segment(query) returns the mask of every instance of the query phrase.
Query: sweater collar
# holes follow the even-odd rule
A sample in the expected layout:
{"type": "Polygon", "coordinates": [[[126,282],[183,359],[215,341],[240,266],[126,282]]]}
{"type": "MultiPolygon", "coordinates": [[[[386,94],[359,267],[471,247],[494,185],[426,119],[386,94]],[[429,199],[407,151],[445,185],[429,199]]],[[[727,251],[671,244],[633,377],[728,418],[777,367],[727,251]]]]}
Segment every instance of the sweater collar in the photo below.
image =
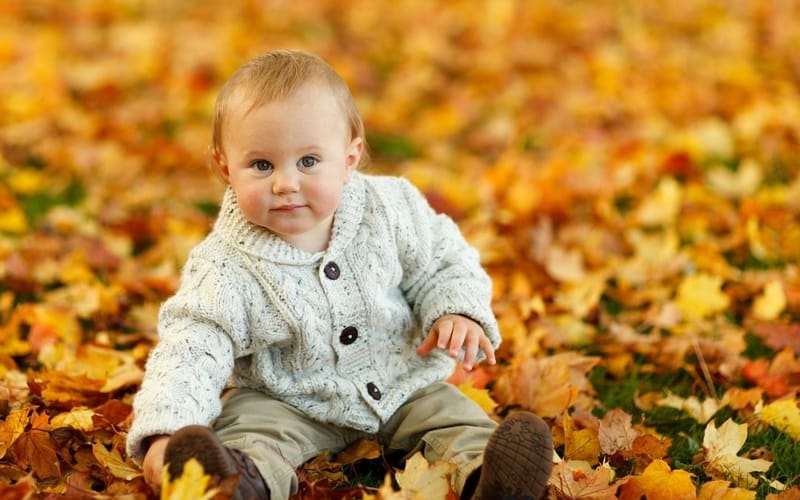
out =
{"type": "Polygon", "coordinates": [[[212,231],[240,251],[254,256],[280,264],[293,264],[298,265],[309,264],[319,260],[325,255],[331,256],[343,253],[355,236],[363,217],[365,194],[363,174],[354,172],[343,190],[342,198],[334,216],[331,238],[327,249],[321,252],[311,253],[293,246],[264,228],[253,224],[246,219],[239,208],[237,197],[230,186],[226,189],[218,216],[212,231]]]}

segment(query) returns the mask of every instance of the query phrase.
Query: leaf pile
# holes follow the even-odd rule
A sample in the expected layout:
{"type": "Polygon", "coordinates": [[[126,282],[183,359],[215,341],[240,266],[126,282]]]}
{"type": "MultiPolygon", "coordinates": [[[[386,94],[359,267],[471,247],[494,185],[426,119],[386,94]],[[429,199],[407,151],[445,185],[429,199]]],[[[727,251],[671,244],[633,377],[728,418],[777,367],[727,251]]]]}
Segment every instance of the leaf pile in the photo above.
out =
{"type": "MultiPolygon", "coordinates": [[[[505,338],[496,367],[456,373],[452,380],[499,420],[516,407],[534,411],[552,425],[557,463],[550,481],[550,498],[797,498],[800,486],[800,358],[800,23],[800,3],[789,1],[470,1],[365,0],[300,2],[232,0],[221,6],[183,0],[169,2],[13,0],[0,3],[0,497],[151,496],[138,468],[123,452],[132,399],[154,337],[158,305],[173,292],[187,252],[210,228],[222,188],[205,166],[212,104],[220,85],[241,62],[272,47],[299,47],[315,52],[331,62],[350,84],[369,131],[373,171],[404,174],[425,191],[434,207],[453,216],[480,251],[494,282],[494,306],[505,338]]],[[[301,498],[450,496],[450,464],[429,464],[419,457],[397,474],[375,447],[363,444],[348,456],[320,456],[301,469],[301,498]]],[[[197,486],[178,483],[173,493],[197,486]]]]}

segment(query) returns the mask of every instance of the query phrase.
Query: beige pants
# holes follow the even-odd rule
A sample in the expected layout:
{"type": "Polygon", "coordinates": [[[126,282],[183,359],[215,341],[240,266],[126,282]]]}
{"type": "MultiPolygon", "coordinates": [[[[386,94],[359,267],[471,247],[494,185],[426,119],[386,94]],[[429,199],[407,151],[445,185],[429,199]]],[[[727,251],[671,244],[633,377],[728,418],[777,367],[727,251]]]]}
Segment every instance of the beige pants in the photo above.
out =
{"type": "Polygon", "coordinates": [[[496,425],[479,406],[453,386],[446,383],[436,383],[414,394],[375,435],[315,421],[289,405],[273,400],[258,391],[239,389],[229,391],[224,396],[222,413],[214,424],[215,431],[225,445],[245,452],[253,459],[269,488],[273,499],[285,499],[298,491],[298,479],[295,472],[302,464],[326,450],[336,453],[358,438],[376,439],[384,445],[386,453],[405,452],[409,456],[419,450],[429,462],[443,460],[455,463],[457,468],[453,486],[460,493],[469,474],[481,465],[485,444],[496,425]]]}

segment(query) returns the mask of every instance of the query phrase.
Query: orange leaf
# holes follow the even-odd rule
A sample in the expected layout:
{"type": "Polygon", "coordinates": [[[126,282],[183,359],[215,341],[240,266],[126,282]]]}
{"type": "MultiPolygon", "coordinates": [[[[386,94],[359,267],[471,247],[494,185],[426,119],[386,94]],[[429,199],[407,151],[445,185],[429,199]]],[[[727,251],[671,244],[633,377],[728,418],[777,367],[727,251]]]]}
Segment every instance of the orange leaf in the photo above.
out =
{"type": "Polygon", "coordinates": [[[698,500],[754,500],[757,492],[740,488],[730,488],[730,481],[722,480],[710,481],[702,485],[698,496],[698,500]]]}
{"type": "Polygon", "coordinates": [[[689,472],[682,470],[671,470],[668,464],[661,460],[654,460],[645,470],[641,476],[630,476],[628,482],[622,485],[620,489],[620,500],[638,500],[645,497],[649,500],[671,500],[696,499],[696,489],[689,472]]]}
{"type": "Polygon", "coordinates": [[[32,409],[29,407],[24,408],[11,411],[3,421],[0,421],[0,458],[4,457],[7,451],[11,446],[24,431],[28,423],[32,409]]]}

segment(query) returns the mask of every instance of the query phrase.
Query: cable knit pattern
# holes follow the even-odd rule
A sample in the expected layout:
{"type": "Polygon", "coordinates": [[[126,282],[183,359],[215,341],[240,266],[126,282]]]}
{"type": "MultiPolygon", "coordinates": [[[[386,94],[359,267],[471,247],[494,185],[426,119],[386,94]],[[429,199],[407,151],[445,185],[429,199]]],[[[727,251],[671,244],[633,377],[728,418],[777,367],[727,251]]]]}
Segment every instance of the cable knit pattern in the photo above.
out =
{"type": "Polygon", "coordinates": [[[332,236],[327,251],[311,254],[290,245],[242,217],[233,190],[227,190],[216,223],[207,238],[193,250],[183,270],[180,289],[162,305],[159,318],[159,340],[148,359],[143,383],[134,400],[134,417],[127,441],[128,454],[138,461],[143,458],[145,437],[172,433],[189,424],[209,425],[221,412],[220,393],[227,386],[256,388],[321,421],[374,433],[415,390],[446,378],[454,369],[454,361],[440,350],[422,358],[414,353],[435,320],[446,314],[463,314],[483,325],[495,348],[501,341],[491,306],[491,281],[480,266],[478,252],[466,243],[454,221],[434,212],[419,191],[403,178],[353,174],[334,217],[332,236]],[[339,274],[325,271],[334,262],[339,274]]]}

